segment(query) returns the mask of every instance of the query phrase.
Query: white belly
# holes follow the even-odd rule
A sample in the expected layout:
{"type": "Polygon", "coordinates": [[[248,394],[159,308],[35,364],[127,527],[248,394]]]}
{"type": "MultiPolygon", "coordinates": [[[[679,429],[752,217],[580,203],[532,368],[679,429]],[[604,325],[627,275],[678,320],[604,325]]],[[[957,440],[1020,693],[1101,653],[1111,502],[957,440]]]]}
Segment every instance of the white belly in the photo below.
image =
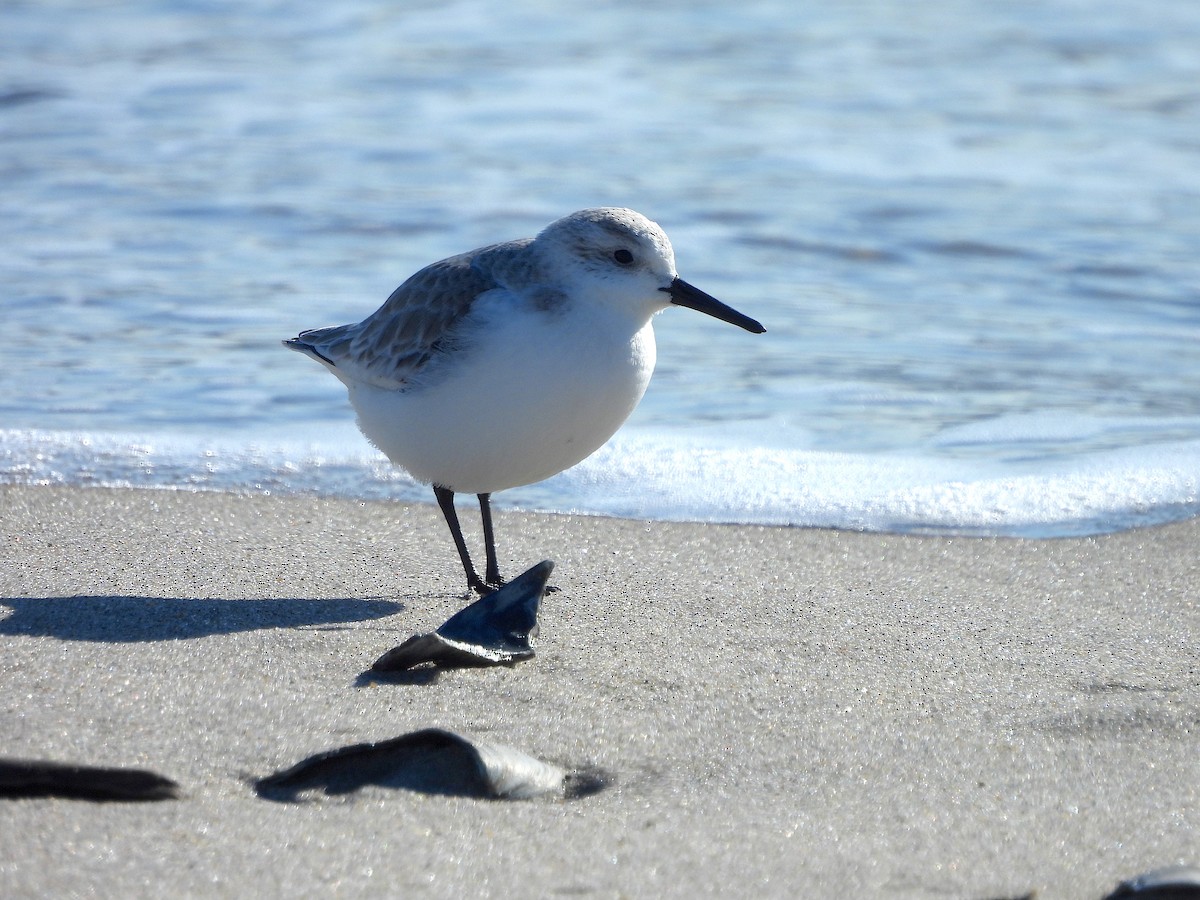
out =
{"type": "Polygon", "coordinates": [[[357,383],[348,386],[362,432],[394,462],[420,481],[439,484],[458,492],[485,493],[541,481],[580,462],[607,441],[636,407],[648,384],[655,363],[655,342],[649,321],[637,331],[626,322],[597,322],[586,328],[567,328],[560,317],[542,315],[514,317],[491,328],[487,341],[464,351],[464,361],[433,384],[400,393],[357,383]]]}

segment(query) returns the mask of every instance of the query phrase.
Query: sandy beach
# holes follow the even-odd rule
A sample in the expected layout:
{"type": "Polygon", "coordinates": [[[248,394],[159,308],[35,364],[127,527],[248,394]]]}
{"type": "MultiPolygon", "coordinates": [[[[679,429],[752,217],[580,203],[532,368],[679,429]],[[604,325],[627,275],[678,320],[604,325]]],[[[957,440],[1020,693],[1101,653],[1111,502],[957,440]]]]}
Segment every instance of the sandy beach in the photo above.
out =
{"type": "Polygon", "coordinates": [[[461,570],[435,506],[138,490],[0,487],[0,632],[5,756],[152,768],[182,785],[183,798],[144,805],[33,798],[0,802],[0,892],[7,896],[506,896],[988,897],[1099,898],[1125,877],[1168,864],[1200,861],[1200,521],[1094,538],[1045,541],[893,536],[796,529],[679,524],[498,512],[497,529],[509,576],[544,558],[556,560],[555,592],[544,600],[536,659],[512,667],[450,671],[424,684],[394,684],[360,679],[374,659],[412,634],[433,629],[466,603],[461,570]],[[566,766],[597,766],[613,778],[609,789],[579,800],[488,801],[377,788],[293,805],[260,800],[247,781],[339,745],[381,740],[429,726],[487,738],[566,766]]]}

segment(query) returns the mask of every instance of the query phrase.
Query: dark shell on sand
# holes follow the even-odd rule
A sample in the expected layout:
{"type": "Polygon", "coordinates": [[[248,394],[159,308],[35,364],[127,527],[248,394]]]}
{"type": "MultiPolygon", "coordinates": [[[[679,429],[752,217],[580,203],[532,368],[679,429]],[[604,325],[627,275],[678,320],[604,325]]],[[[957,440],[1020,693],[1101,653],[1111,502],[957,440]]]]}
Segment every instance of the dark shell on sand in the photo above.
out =
{"type": "Polygon", "coordinates": [[[1200,869],[1189,866],[1175,866],[1144,873],[1121,883],[1115,890],[1106,896],[1103,900],[1118,900],[1118,898],[1138,898],[1138,900],[1200,900],[1200,869]]]}
{"type": "Polygon", "coordinates": [[[174,782],[153,772],[139,769],[86,766],[40,760],[16,759],[0,759],[0,797],[11,798],[55,797],[118,802],[155,801],[178,798],[179,786],[174,782]]]}
{"type": "Polygon", "coordinates": [[[455,614],[433,633],[413,636],[378,659],[370,669],[375,672],[390,672],[406,670],[425,663],[446,667],[509,665],[535,656],[532,643],[538,632],[537,616],[554,563],[547,560],[537,564],[501,588],[487,595],[455,614]]]}
{"type": "Polygon", "coordinates": [[[606,780],[595,772],[570,772],[509,747],[466,738],[442,729],[425,729],[385,741],[353,745],[313,755],[291,767],[255,782],[256,792],[266,799],[295,803],[307,791],[321,790],[327,795],[347,794],[369,785],[406,789],[429,794],[515,800],[550,795],[569,799],[596,792],[605,786],[606,780]]]}

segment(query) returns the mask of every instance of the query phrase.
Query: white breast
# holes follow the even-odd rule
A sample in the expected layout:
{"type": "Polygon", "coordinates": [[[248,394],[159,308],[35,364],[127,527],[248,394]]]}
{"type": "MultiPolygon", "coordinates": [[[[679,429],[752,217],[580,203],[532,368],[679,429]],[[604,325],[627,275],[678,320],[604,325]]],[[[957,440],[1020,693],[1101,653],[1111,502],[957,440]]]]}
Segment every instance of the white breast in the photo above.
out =
{"type": "Polygon", "coordinates": [[[655,362],[655,343],[650,321],[638,322],[602,311],[585,317],[562,311],[514,312],[510,307],[498,310],[485,322],[478,339],[467,347],[432,384],[401,393],[358,383],[347,386],[362,432],[386,455],[420,481],[441,484],[458,492],[485,493],[540,481],[578,463],[605,443],[632,412],[646,390],[655,362]]]}

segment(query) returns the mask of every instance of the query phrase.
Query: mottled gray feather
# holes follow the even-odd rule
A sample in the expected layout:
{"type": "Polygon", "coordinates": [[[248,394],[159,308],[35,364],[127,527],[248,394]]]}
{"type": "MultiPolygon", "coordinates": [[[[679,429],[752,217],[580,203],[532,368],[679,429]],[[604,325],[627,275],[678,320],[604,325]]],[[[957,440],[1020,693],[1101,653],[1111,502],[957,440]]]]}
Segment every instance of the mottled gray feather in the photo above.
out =
{"type": "Polygon", "coordinates": [[[327,362],[349,378],[389,389],[403,389],[456,342],[464,318],[479,295],[497,288],[519,290],[534,281],[529,254],[524,252],[532,241],[524,240],[494,245],[441,260],[422,269],[401,284],[375,313],[359,323],[303,331],[289,346],[327,362]]]}

